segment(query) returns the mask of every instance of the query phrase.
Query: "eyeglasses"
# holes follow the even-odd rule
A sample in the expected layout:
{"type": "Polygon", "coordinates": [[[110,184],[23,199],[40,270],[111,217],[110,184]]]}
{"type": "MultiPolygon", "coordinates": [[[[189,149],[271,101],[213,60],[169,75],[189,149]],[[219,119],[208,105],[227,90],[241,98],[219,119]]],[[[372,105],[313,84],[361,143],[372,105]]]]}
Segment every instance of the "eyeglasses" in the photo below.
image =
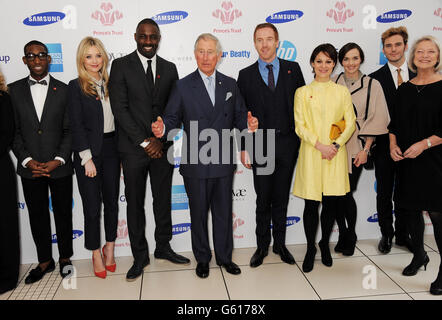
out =
{"type": "Polygon", "coordinates": [[[48,56],[48,53],[44,52],[41,52],[37,54],[31,53],[26,54],[25,57],[27,60],[32,61],[37,57],[41,60],[46,60],[48,56]]]}

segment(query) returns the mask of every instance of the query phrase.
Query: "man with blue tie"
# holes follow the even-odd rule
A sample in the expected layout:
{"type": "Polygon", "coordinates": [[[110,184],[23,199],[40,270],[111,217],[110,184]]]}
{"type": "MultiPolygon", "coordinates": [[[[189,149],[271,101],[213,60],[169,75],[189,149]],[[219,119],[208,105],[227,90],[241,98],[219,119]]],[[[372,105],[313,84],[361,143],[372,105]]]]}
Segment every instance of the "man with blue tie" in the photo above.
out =
{"type": "Polygon", "coordinates": [[[240,274],[241,270],[232,260],[233,241],[232,218],[232,191],[233,175],[235,167],[234,161],[235,155],[230,155],[226,162],[226,150],[232,150],[233,142],[233,136],[226,141],[222,139],[222,131],[235,129],[254,131],[258,128],[258,120],[247,111],[234,79],[228,77],[216,70],[217,63],[220,61],[222,52],[219,40],[211,34],[201,34],[196,41],[194,52],[198,67],[196,71],[177,82],[170,96],[163,118],[158,117],[157,121],[152,124],[152,131],[158,139],[183,123],[185,136],[189,137],[183,144],[183,155],[180,167],[189,201],[191,221],[192,247],[197,263],[196,274],[201,278],[206,278],[209,274],[209,265],[212,255],[209,245],[208,232],[208,211],[211,210],[213,227],[213,239],[216,262],[231,274],[240,274]],[[210,150],[207,154],[211,161],[206,161],[202,155],[205,145],[202,140],[203,133],[210,133],[210,144],[214,140],[223,141],[210,150]],[[199,135],[196,139],[192,136],[192,131],[196,131],[199,135]]]}
{"type": "MultiPolygon", "coordinates": [[[[264,130],[275,130],[275,151],[272,155],[269,147],[265,146],[264,150],[276,165],[273,173],[265,175],[259,173],[260,165],[254,161],[248,163],[248,159],[241,159],[245,167],[253,170],[254,184],[256,195],[256,225],[257,249],[250,261],[250,267],[259,267],[267,255],[271,239],[271,222],[273,226],[273,252],[281,256],[281,260],[289,264],[295,264],[295,259],[285,246],[287,211],[290,188],[299,148],[299,139],[295,133],[294,110],[294,94],[297,88],[305,85],[304,79],[298,63],[277,58],[277,50],[279,43],[278,31],[274,25],[269,23],[261,23],[255,28],[254,37],[254,44],[259,57],[257,62],[239,71],[238,86],[249,110],[260,119],[260,128],[264,130]]],[[[257,159],[256,152],[257,141],[255,139],[254,144],[252,159],[257,159]]]]}

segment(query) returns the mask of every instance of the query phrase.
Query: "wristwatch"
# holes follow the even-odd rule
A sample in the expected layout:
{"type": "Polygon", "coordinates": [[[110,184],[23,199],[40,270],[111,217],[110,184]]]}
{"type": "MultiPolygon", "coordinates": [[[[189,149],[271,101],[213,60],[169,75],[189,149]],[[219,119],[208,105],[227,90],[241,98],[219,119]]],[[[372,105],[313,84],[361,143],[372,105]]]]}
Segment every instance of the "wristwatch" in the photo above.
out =
{"type": "Polygon", "coordinates": [[[331,143],[334,145],[337,150],[339,150],[340,146],[340,145],[335,142],[331,143]]]}
{"type": "Polygon", "coordinates": [[[430,148],[432,146],[431,141],[427,138],[426,140],[428,148],[430,148]]]}

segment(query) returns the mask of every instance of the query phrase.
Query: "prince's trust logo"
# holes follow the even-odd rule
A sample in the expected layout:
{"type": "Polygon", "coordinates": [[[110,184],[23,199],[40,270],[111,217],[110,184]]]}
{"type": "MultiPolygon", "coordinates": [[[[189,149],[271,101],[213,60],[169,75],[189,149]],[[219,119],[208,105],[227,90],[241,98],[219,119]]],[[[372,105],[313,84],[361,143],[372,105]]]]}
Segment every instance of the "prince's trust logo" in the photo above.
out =
{"type": "MultiPolygon", "coordinates": [[[[347,20],[348,19],[354,16],[354,11],[348,8],[346,10],[346,3],[343,1],[341,1],[336,2],[335,7],[331,9],[326,12],[327,17],[328,17],[334,20],[337,25],[341,24],[345,24],[347,20]]],[[[340,28],[327,28],[326,31],[329,32],[353,32],[353,28],[348,28],[342,27],[340,28]]]]}
{"type": "MultiPolygon", "coordinates": [[[[91,14],[91,18],[100,22],[102,26],[106,27],[110,27],[114,26],[115,22],[123,18],[123,13],[117,10],[114,10],[112,3],[108,2],[103,2],[100,7],[100,10],[96,10],[91,14]]],[[[117,30],[111,30],[106,29],[106,30],[93,30],[93,36],[119,36],[123,35],[123,31],[117,30]]]]}
{"type": "MultiPolygon", "coordinates": [[[[231,1],[224,1],[221,6],[221,9],[217,9],[212,12],[212,16],[220,20],[223,25],[232,25],[236,19],[242,17],[242,13],[239,9],[234,9],[231,1]]],[[[241,28],[237,29],[238,28],[217,29],[213,29],[213,33],[239,33],[243,32],[241,28]]]]}

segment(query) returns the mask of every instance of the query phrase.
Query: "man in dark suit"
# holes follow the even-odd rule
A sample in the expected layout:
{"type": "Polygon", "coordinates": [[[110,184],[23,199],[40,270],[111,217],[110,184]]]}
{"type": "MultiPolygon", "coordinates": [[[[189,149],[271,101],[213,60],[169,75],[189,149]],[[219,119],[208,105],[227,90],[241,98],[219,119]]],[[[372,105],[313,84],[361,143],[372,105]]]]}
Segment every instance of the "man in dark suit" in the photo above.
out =
{"type": "Polygon", "coordinates": [[[252,132],[258,128],[258,121],[250,113],[247,117],[247,111],[234,79],[226,76],[216,70],[216,66],[221,58],[222,51],[218,39],[210,34],[202,34],[196,40],[194,53],[198,67],[196,71],[178,81],[172,92],[163,117],[164,121],[160,118],[152,125],[152,130],[157,137],[164,137],[173,129],[177,128],[183,123],[184,127],[182,161],[180,167],[189,201],[191,221],[192,250],[198,263],[196,270],[197,277],[206,278],[209,274],[209,263],[212,257],[208,238],[208,212],[210,208],[212,214],[214,250],[217,264],[224,267],[230,274],[238,274],[242,271],[232,260],[233,240],[232,217],[232,192],[233,174],[235,167],[233,160],[236,154],[226,154],[233,149],[233,136],[223,140],[223,133],[228,132],[235,128],[242,130],[249,128],[252,132]],[[202,140],[210,140],[210,147],[207,146],[202,140]],[[204,134],[209,134],[210,139],[203,139],[204,134]]]}
{"type": "MultiPolygon", "coordinates": [[[[378,245],[379,251],[386,254],[390,252],[392,245],[392,240],[395,235],[395,245],[405,246],[412,252],[411,239],[407,230],[405,217],[395,207],[395,229],[393,226],[393,208],[392,199],[395,175],[395,165],[390,155],[389,135],[387,134],[376,137],[376,144],[374,151],[375,174],[377,182],[377,206],[378,216],[382,237],[378,245]]],[[[403,26],[395,28],[391,28],[385,31],[382,35],[383,51],[388,61],[385,65],[369,75],[381,83],[390,113],[395,102],[396,91],[399,85],[413,78],[416,74],[409,70],[406,61],[405,52],[408,48],[407,42],[408,38],[407,29],[403,26]]]]}
{"type": "Polygon", "coordinates": [[[49,208],[48,188],[50,189],[55,222],[59,256],[60,273],[63,278],[69,273],[71,263],[70,258],[73,254],[72,243],[72,181],[71,140],[69,128],[67,104],[67,86],[48,74],[51,58],[48,54],[48,49],[43,43],[34,40],[25,45],[23,61],[27,66],[31,75],[9,85],[14,112],[15,122],[15,134],[13,144],[13,151],[18,161],[17,171],[21,178],[24,194],[28,209],[32,235],[36,246],[39,264],[36,268],[32,270],[25,280],[26,285],[40,280],[46,273],[55,270],[55,263],[52,257],[52,238],[49,208]]]}
{"type": "Polygon", "coordinates": [[[161,37],[159,28],[155,21],[148,19],[143,19],[138,25],[134,37],[137,44],[137,50],[126,56],[115,60],[112,65],[109,83],[109,91],[112,110],[117,124],[118,148],[122,160],[127,206],[127,214],[129,235],[134,262],[126,277],[127,281],[133,281],[142,274],[143,268],[149,264],[149,254],[147,241],[145,237],[145,199],[147,175],[150,175],[151,187],[153,199],[153,211],[156,225],[155,230],[156,248],[154,254],[155,258],[168,260],[174,263],[185,264],[191,263],[189,259],[175,253],[171,248],[169,243],[172,238],[171,203],[171,189],[173,170],[173,165],[168,163],[167,158],[163,150],[167,146],[164,141],[156,138],[152,135],[151,128],[152,121],[162,114],[169,97],[173,85],[178,78],[177,68],[174,64],[163,59],[156,54],[161,37]]]}
{"type": "MultiPolygon", "coordinates": [[[[294,264],[295,260],[285,245],[287,210],[291,183],[298,153],[299,139],[295,133],[294,112],[294,95],[297,88],[306,85],[298,63],[277,58],[277,49],[279,41],[278,31],[274,25],[269,23],[264,23],[257,26],[254,33],[254,44],[259,56],[258,61],[239,72],[238,85],[247,107],[260,121],[260,129],[275,129],[275,154],[266,156],[272,157],[275,164],[275,169],[273,173],[268,175],[260,175],[256,169],[260,166],[256,163],[251,164],[242,159],[244,166],[253,169],[254,185],[257,196],[256,201],[256,225],[257,249],[250,261],[250,267],[257,267],[263,263],[263,259],[267,256],[271,238],[270,224],[273,223],[273,251],[280,256],[283,261],[289,264],[294,264]]],[[[256,159],[255,154],[252,159],[256,159]]]]}

